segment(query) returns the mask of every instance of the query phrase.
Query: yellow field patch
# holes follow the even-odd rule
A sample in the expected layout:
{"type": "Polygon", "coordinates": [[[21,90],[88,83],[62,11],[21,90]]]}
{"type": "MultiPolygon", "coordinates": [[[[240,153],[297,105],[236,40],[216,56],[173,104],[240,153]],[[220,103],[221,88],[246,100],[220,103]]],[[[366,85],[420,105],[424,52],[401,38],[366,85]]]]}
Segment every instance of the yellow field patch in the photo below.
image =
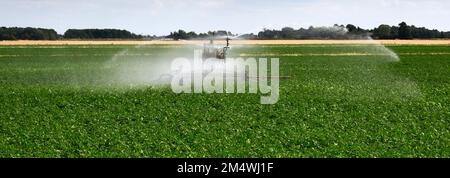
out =
{"type": "MultiPolygon", "coordinates": [[[[147,41],[115,40],[109,40],[99,41],[95,40],[91,41],[86,40],[57,40],[53,41],[45,40],[17,40],[15,41],[0,41],[0,45],[109,45],[144,45],[159,44],[172,45],[203,44],[209,42],[206,40],[154,40],[147,41]]],[[[233,44],[250,44],[248,45],[257,44],[371,44],[394,45],[450,45],[450,40],[444,39],[446,40],[233,40],[233,44]]],[[[225,41],[217,41],[217,43],[221,44],[225,43],[225,41]]]]}

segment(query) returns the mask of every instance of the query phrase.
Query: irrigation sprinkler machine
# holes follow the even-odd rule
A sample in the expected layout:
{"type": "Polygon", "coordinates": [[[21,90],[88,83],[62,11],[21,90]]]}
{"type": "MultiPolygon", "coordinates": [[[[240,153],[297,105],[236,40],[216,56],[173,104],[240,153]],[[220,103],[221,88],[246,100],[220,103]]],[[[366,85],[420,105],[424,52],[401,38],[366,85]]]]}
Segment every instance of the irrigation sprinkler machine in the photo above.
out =
{"type": "MultiPolygon", "coordinates": [[[[185,72],[197,72],[202,73],[203,78],[204,77],[215,70],[219,68],[219,70],[225,70],[226,61],[228,52],[230,48],[230,44],[231,38],[227,36],[225,37],[217,37],[213,35],[209,40],[209,42],[202,45],[201,51],[200,61],[196,61],[194,56],[194,60],[190,66],[190,70],[185,72]],[[203,64],[208,62],[212,68],[204,68],[203,64]],[[214,43],[220,40],[224,40],[225,44],[214,43]]],[[[176,70],[169,73],[165,73],[159,76],[159,78],[154,82],[159,83],[170,83],[173,77],[177,75],[181,75],[179,74],[184,72],[180,70],[176,70]]],[[[243,76],[241,75],[234,75],[234,77],[239,76],[243,76]]]]}
{"type": "Polygon", "coordinates": [[[203,44],[202,48],[194,50],[194,59],[190,60],[185,58],[176,59],[172,62],[170,74],[164,74],[160,76],[160,80],[167,81],[171,84],[172,90],[177,93],[200,93],[204,92],[211,93],[217,92],[218,93],[234,93],[232,92],[242,93],[246,93],[246,83],[248,83],[248,93],[257,93],[259,88],[261,93],[266,94],[270,92],[275,99],[271,98],[270,100],[265,99],[260,102],[266,104],[275,103],[278,99],[278,91],[279,79],[288,78],[290,76],[279,76],[278,58],[272,58],[270,61],[270,75],[268,75],[269,69],[267,58],[260,58],[258,63],[254,58],[245,59],[239,58],[237,59],[227,58],[230,47],[231,38],[227,36],[222,38],[213,36],[209,39],[209,43],[203,44]],[[224,40],[226,43],[216,43],[214,41],[224,40]],[[270,79],[270,85],[267,83],[270,79]]]}
{"type": "Polygon", "coordinates": [[[213,58],[221,60],[225,60],[227,56],[227,51],[231,48],[229,47],[230,43],[229,43],[231,39],[228,36],[225,38],[226,42],[226,46],[222,47],[218,47],[218,46],[214,44],[214,37],[213,37],[210,39],[208,44],[204,44],[202,55],[203,60],[205,60],[213,58]]]}

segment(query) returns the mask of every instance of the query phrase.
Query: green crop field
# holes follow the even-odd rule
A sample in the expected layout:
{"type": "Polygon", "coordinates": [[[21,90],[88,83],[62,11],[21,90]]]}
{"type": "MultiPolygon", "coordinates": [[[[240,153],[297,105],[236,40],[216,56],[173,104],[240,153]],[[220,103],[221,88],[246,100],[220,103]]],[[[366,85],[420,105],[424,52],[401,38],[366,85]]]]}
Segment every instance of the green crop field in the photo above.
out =
{"type": "Polygon", "coordinates": [[[379,45],[263,45],[241,46],[230,49],[232,57],[280,57],[280,74],[291,78],[280,81],[280,97],[278,103],[271,105],[261,105],[259,101],[261,94],[174,94],[168,86],[157,86],[145,84],[161,62],[185,54],[193,55],[192,46],[172,45],[32,45],[28,46],[0,46],[0,157],[317,157],[450,157],[450,46],[397,45],[384,47],[379,45]]]}

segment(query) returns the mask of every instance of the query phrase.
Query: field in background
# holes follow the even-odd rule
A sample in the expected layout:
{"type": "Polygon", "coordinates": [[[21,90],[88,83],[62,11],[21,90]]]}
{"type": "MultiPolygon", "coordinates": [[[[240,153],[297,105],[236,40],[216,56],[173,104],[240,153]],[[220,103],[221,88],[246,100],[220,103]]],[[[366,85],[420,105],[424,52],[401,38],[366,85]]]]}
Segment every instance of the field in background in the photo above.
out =
{"type": "Polygon", "coordinates": [[[260,105],[258,94],[175,94],[167,87],[142,86],[133,76],[141,73],[129,73],[130,83],[124,84],[110,77],[117,75],[117,68],[110,61],[136,61],[145,64],[169,53],[180,54],[192,51],[188,45],[30,45],[0,46],[0,157],[448,157],[450,153],[450,48],[446,45],[393,45],[388,47],[398,55],[399,60],[380,46],[346,44],[342,45],[253,45],[232,49],[231,56],[280,57],[280,74],[292,76],[287,80],[282,80],[280,84],[280,101],[275,105],[260,105]]]}
{"type": "MultiPolygon", "coordinates": [[[[233,40],[233,44],[372,44],[395,45],[450,45],[450,40],[233,40]]],[[[209,42],[207,41],[196,40],[162,41],[158,40],[150,41],[141,41],[133,40],[135,41],[119,40],[108,40],[104,41],[100,40],[89,41],[77,40],[62,40],[50,41],[28,40],[18,40],[16,41],[0,41],[0,45],[103,45],[107,44],[124,45],[134,45],[157,44],[175,45],[178,44],[201,44],[209,42]]]]}

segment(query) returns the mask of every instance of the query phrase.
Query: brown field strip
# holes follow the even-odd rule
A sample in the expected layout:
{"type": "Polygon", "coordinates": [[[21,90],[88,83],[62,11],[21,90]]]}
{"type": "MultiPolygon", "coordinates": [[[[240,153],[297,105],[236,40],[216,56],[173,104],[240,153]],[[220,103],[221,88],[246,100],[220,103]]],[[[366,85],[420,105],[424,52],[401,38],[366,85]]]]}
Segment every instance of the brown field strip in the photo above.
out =
{"type": "MultiPolygon", "coordinates": [[[[275,44],[372,44],[395,45],[450,45],[450,40],[233,40],[232,44],[238,44],[236,45],[245,44],[251,45],[254,44],[268,44],[266,45],[275,44]]],[[[168,41],[155,40],[151,41],[128,41],[124,40],[110,41],[99,41],[69,40],[43,41],[23,40],[18,40],[16,41],[0,41],[0,45],[109,45],[149,45],[153,44],[174,45],[179,45],[200,44],[207,43],[207,41],[201,40],[190,40],[168,41]]],[[[225,42],[219,41],[217,43],[223,43],[225,42]]]]}

